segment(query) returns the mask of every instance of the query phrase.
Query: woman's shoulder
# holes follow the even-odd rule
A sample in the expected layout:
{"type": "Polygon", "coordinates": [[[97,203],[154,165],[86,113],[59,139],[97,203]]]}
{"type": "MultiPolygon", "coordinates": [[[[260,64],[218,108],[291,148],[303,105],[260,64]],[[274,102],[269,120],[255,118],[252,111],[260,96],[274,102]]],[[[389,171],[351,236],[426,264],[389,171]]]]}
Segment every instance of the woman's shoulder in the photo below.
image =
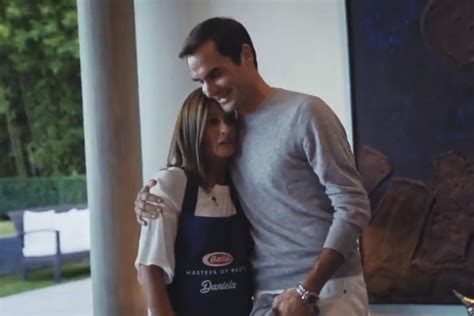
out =
{"type": "Polygon", "coordinates": [[[157,180],[158,181],[162,181],[167,183],[182,182],[186,183],[187,178],[186,174],[183,169],[182,169],[178,167],[168,167],[166,168],[161,169],[154,175],[153,179],[157,180]]]}
{"type": "Polygon", "coordinates": [[[150,193],[161,197],[169,200],[174,205],[180,209],[187,181],[187,177],[183,169],[176,167],[169,167],[160,170],[156,173],[153,179],[157,181],[157,185],[150,188],[150,193]]]}

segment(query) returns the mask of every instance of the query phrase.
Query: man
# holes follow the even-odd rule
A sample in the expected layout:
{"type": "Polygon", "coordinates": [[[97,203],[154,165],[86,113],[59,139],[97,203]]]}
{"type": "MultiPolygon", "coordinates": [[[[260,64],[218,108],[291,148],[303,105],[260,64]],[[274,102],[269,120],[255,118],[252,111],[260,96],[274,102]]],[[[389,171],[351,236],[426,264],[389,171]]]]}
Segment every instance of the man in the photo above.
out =
{"type": "MultiPolygon", "coordinates": [[[[186,60],[193,80],[200,84],[207,97],[217,100],[226,112],[237,111],[241,119],[241,149],[234,159],[231,174],[243,208],[250,222],[255,251],[252,261],[257,291],[252,315],[314,315],[318,307],[322,315],[367,315],[367,295],[363,278],[357,240],[370,218],[369,202],[358,175],[344,129],[333,112],[323,101],[316,97],[270,87],[258,73],[256,53],[249,35],[243,26],[235,20],[224,18],[212,18],[197,25],[190,33],[179,56],[186,60]]],[[[136,218],[143,223],[143,218],[154,218],[159,215],[161,199],[148,193],[149,186],[145,186],[138,195],[135,205],[136,218]]]]}

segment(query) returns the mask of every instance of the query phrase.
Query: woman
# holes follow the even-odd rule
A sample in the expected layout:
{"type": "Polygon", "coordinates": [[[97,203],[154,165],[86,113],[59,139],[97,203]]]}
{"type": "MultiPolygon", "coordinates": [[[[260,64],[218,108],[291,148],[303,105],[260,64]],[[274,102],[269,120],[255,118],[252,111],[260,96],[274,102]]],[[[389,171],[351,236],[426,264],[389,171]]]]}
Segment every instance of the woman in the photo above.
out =
{"type": "Polygon", "coordinates": [[[187,97],[178,116],[168,159],[168,168],[160,171],[155,179],[159,185],[153,187],[151,193],[163,197],[166,206],[161,215],[142,227],[136,264],[151,315],[248,315],[251,308],[251,293],[248,258],[249,239],[247,223],[242,213],[236,205],[238,200],[231,198],[228,173],[228,163],[236,148],[236,130],[233,115],[226,114],[215,101],[206,98],[198,88],[187,97]]]}

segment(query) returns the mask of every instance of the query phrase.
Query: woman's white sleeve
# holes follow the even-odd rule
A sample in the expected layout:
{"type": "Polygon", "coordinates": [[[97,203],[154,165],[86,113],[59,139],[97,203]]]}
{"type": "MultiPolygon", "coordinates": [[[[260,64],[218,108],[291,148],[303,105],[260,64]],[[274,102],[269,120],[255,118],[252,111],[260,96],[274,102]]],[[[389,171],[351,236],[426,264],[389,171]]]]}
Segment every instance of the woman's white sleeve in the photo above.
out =
{"type": "Polygon", "coordinates": [[[136,269],[141,264],[146,266],[155,265],[163,269],[164,273],[164,280],[166,284],[171,283],[174,277],[175,261],[174,246],[176,238],[179,214],[186,184],[186,178],[182,170],[175,168],[171,168],[159,172],[155,179],[158,181],[157,185],[151,188],[150,193],[161,197],[166,206],[161,214],[157,219],[147,220],[147,225],[141,227],[140,237],[137,258],[135,263],[136,269]]]}

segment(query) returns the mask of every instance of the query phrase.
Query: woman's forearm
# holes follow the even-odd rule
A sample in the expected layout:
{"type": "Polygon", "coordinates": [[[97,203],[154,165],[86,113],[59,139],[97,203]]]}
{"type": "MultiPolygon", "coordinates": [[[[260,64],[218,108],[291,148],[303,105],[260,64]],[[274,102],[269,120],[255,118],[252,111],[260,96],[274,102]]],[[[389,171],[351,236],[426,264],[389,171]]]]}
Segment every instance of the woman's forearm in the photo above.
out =
{"type": "Polygon", "coordinates": [[[149,266],[139,265],[139,269],[138,272],[142,287],[144,290],[146,300],[152,316],[173,316],[175,315],[170,302],[166,287],[163,280],[163,271],[160,267],[152,265],[149,266]]]}

